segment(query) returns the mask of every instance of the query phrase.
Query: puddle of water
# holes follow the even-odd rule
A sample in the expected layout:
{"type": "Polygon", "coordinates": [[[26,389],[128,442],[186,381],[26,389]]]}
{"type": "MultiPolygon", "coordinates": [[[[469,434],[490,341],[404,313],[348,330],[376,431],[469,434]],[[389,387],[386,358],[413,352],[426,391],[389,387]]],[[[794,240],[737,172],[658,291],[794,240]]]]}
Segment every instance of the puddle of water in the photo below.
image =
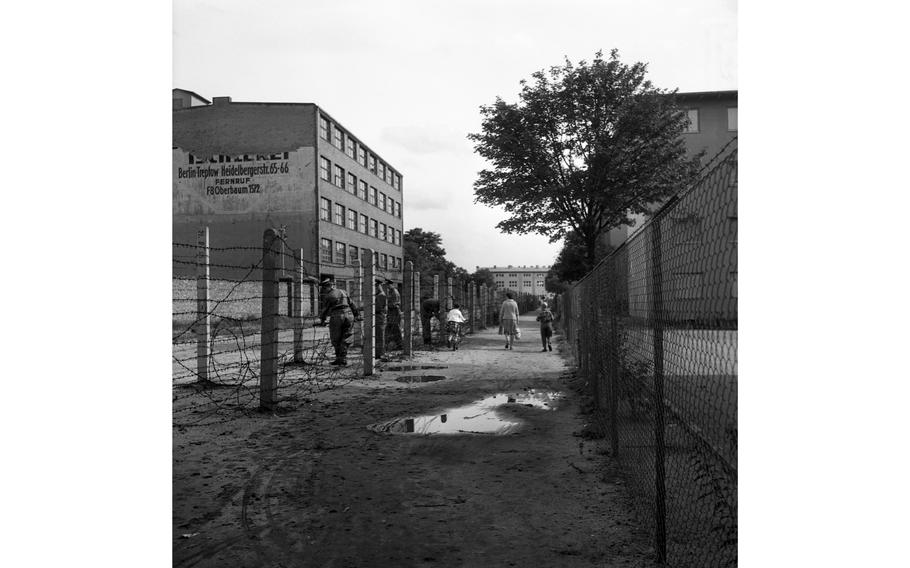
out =
{"type": "Polygon", "coordinates": [[[390,366],[385,368],[385,370],[392,371],[409,371],[431,369],[446,369],[448,366],[422,365],[400,365],[396,366],[390,366]]]}
{"type": "Polygon", "coordinates": [[[404,376],[394,379],[398,382],[411,383],[418,383],[436,381],[443,380],[447,377],[440,375],[424,375],[422,376],[404,376]]]}
{"type": "Polygon", "coordinates": [[[381,433],[402,434],[450,434],[473,433],[503,435],[516,431],[522,424],[521,420],[505,418],[495,411],[501,406],[512,403],[550,410],[555,409],[554,402],[563,396],[559,392],[531,390],[513,395],[503,393],[488,397],[466,406],[447,410],[440,414],[401,418],[369,426],[370,430],[381,433]]]}

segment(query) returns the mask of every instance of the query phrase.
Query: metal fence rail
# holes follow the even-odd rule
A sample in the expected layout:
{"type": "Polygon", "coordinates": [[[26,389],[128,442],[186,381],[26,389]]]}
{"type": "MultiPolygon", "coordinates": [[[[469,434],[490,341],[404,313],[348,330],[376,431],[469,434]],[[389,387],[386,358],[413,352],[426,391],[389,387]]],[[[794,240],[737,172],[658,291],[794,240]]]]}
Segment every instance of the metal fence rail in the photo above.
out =
{"type": "Polygon", "coordinates": [[[613,455],[627,479],[641,520],[654,534],[657,560],[669,566],[690,567],[732,566],[736,564],[737,526],[737,153],[735,142],[714,160],[698,182],[663,206],[644,226],[560,298],[560,320],[571,353],[591,389],[599,431],[609,440],[613,455]]]}

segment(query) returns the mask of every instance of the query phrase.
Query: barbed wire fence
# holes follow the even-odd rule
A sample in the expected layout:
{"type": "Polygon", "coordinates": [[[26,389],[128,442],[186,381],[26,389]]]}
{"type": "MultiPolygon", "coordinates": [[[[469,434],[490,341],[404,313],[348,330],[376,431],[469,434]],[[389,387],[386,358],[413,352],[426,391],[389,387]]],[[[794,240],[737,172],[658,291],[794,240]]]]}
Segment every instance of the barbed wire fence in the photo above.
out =
{"type": "Polygon", "coordinates": [[[639,517],[654,535],[657,561],[668,566],[693,567],[736,566],[737,556],[737,153],[735,138],[706,168],[697,182],[667,202],[650,220],[559,299],[559,316],[568,348],[593,398],[596,434],[609,438],[611,453],[628,482],[639,517]]]}
{"type": "MultiPolygon", "coordinates": [[[[291,248],[281,230],[267,229],[261,246],[209,247],[209,228],[200,229],[195,243],[173,243],[172,361],[173,425],[179,428],[219,424],[264,411],[275,412],[290,407],[322,391],[337,388],[372,373],[375,364],[373,300],[374,280],[384,273],[375,262],[356,269],[358,276],[348,282],[348,293],[362,315],[362,321],[355,321],[347,367],[328,365],[335,355],[327,327],[319,326],[318,263],[305,260],[303,250],[291,248]]],[[[402,305],[403,317],[412,317],[412,309],[402,305]]]]}

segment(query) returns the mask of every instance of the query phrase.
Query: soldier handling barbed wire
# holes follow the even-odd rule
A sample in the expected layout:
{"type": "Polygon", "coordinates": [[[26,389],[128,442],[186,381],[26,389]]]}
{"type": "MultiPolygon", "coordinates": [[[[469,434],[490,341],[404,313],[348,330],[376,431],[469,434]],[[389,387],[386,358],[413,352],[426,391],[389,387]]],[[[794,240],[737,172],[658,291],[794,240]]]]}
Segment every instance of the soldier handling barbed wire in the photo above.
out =
{"type": "Polygon", "coordinates": [[[401,319],[401,297],[399,292],[393,281],[386,279],[388,311],[387,334],[387,340],[394,350],[398,350],[402,349],[401,319]]]}
{"type": "Polygon", "coordinates": [[[351,341],[355,318],[360,319],[360,311],[351,301],[347,293],[343,290],[337,289],[333,280],[326,277],[321,283],[321,292],[323,296],[323,308],[320,314],[320,325],[326,325],[326,319],[329,318],[329,328],[330,338],[335,351],[335,360],[330,364],[342,366],[347,365],[347,351],[351,341]]]}
{"type": "Polygon", "coordinates": [[[375,338],[376,356],[380,357],[384,354],[386,347],[385,340],[388,311],[387,296],[383,288],[383,279],[377,279],[375,285],[376,290],[374,302],[375,312],[375,338]]]}

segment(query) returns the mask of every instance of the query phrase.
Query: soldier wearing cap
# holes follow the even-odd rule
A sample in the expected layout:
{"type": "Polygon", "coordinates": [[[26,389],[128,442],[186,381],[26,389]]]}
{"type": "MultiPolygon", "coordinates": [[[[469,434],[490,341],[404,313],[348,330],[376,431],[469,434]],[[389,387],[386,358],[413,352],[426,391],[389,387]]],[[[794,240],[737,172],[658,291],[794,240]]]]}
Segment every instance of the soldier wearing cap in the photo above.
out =
{"type": "Polygon", "coordinates": [[[347,364],[346,357],[352,336],[354,319],[359,316],[359,310],[351,301],[348,295],[344,290],[336,289],[334,281],[326,277],[321,283],[321,289],[323,296],[323,308],[320,314],[320,325],[325,325],[328,317],[330,338],[335,351],[335,360],[330,364],[342,366],[347,364]]]}
{"type": "Polygon", "coordinates": [[[385,344],[386,330],[388,310],[387,297],[383,287],[384,281],[381,279],[376,279],[376,289],[374,302],[375,312],[375,349],[376,357],[381,357],[385,351],[385,344]]]}
{"type": "Polygon", "coordinates": [[[388,296],[387,300],[388,308],[387,339],[393,346],[393,349],[402,349],[401,319],[401,296],[394,283],[390,279],[386,279],[387,292],[388,296]]]}

